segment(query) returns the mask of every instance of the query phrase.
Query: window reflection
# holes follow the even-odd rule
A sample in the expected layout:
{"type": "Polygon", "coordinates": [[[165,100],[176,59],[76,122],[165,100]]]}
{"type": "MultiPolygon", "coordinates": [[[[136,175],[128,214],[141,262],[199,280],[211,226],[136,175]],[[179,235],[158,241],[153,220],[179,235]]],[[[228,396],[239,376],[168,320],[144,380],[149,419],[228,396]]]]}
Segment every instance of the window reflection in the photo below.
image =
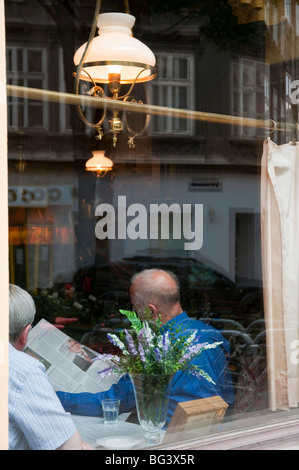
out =
{"type": "MultiPolygon", "coordinates": [[[[231,346],[230,366],[236,391],[235,411],[226,420],[237,419],[245,413],[269,413],[265,324],[263,307],[260,210],[260,164],[266,130],[244,125],[229,125],[178,118],[171,115],[152,115],[148,134],[136,139],[136,149],[127,149],[127,135],[120,136],[117,150],[112,148],[111,136],[105,136],[101,142],[95,140],[93,132],[82,125],[73,106],[63,102],[59,104],[8,97],[9,204],[10,281],[28,289],[35,297],[39,317],[53,322],[56,315],[78,317],[79,323],[65,327],[68,335],[99,352],[109,351],[105,329],[124,328],[118,310],[132,307],[129,295],[130,278],[136,272],[149,267],[159,267],[175,272],[181,281],[183,306],[189,314],[221,330],[231,346]],[[149,229],[144,237],[130,237],[126,230],[134,215],[127,216],[124,236],[101,240],[95,237],[95,209],[100,204],[110,204],[115,210],[115,224],[124,223],[117,205],[121,196],[126,196],[127,209],[137,203],[146,209],[148,229],[152,204],[166,204],[166,211],[161,211],[156,228],[160,235],[165,220],[169,223],[168,237],[151,237],[149,229]],[[199,250],[185,250],[185,238],[175,236],[178,227],[183,235],[183,219],[170,209],[173,203],[190,215],[190,233],[196,229],[195,205],[203,204],[203,247],[199,250]],[[115,173],[98,179],[84,171],[85,162],[96,148],[105,149],[114,163],[115,173]]],[[[268,10],[262,9],[254,19],[251,10],[230,9],[233,2],[219,2],[215,17],[209,8],[202,14],[202,1],[191,8],[187,19],[183,10],[175,13],[184,16],[184,24],[173,22],[173,15],[156,15],[132,0],[132,6],[148,19],[139,26],[157,56],[158,77],[147,86],[151,104],[170,108],[196,110],[232,116],[293,123],[298,121],[298,108],[292,105],[292,82],[298,78],[298,62],[294,45],[298,38],[298,15],[292,15],[292,8],[299,9],[295,2],[279,2],[268,10]],[[214,21],[221,21],[221,14],[229,15],[230,21],[222,36],[215,37],[214,21]],[[161,21],[168,30],[173,34],[161,35],[161,21]],[[284,10],[287,21],[280,21],[284,10]]],[[[75,10],[65,10],[61,2],[37,2],[27,0],[23,2],[6,1],[7,43],[7,83],[34,88],[73,92],[73,67],[71,54],[92,16],[93,2],[76,2],[77,30],[74,25],[75,10]],[[61,36],[62,17],[48,14],[58,3],[70,31],[69,38],[61,36]],[[35,24],[42,27],[41,33],[29,22],[34,6],[35,24]],[[23,35],[24,21],[30,34],[23,35]]],[[[294,135],[275,131],[271,136],[276,143],[288,143],[294,135]]],[[[135,226],[135,233],[141,233],[140,220],[135,226]]],[[[168,10],[172,10],[171,2],[166,2],[168,10]]],[[[95,110],[85,110],[93,116],[95,110]]]]}

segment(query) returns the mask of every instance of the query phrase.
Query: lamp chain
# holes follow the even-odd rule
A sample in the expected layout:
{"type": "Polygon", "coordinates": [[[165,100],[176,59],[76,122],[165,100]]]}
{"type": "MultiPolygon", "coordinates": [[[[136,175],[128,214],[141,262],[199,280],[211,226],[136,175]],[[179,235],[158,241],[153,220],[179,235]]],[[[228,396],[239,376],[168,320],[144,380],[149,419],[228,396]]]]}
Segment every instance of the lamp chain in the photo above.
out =
{"type": "MultiPolygon", "coordinates": [[[[85,50],[81,58],[79,65],[78,65],[75,77],[75,86],[74,84],[75,92],[78,96],[79,94],[79,89],[80,75],[84,61],[86,56],[92,40],[95,34],[96,29],[97,25],[97,19],[100,11],[101,5],[101,0],[97,0],[94,16],[92,26],[88,40],[86,45],[85,50]]],[[[79,115],[84,122],[92,127],[96,128],[100,126],[100,122],[94,125],[90,124],[86,119],[82,110],[80,106],[77,106],[77,111],[79,115]]]]}
{"type": "Polygon", "coordinates": [[[127,14],[130,14],[129,3],[129,1],[128,0],[124,0],[125,10],[127,14]]]}

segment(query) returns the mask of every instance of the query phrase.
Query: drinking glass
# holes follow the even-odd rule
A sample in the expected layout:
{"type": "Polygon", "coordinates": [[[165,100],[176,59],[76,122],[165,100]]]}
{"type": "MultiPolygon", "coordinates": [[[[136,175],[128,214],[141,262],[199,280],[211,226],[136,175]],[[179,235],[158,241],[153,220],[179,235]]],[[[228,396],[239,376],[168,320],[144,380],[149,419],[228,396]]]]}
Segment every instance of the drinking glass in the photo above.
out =
{"type": "Polygon", "coordinates": [[[103,412],[104,424],[111,425],[116,424],[118,421],[119,412],[120,400],[118,399],[105,399],[103,400],[102,401],[102,406],[103,412]]]}

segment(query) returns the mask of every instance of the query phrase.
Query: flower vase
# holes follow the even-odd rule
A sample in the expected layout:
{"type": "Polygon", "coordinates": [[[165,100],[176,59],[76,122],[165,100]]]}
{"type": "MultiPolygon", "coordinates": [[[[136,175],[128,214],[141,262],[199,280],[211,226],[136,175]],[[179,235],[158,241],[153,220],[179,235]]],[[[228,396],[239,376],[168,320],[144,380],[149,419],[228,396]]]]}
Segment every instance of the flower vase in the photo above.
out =
{"type": "Polygon", "coordinates": [[[170,391],[172,383],[173,375],[157,375],[135,374],[129,374],[133,385],[135,397],[137,413],[140,425],[146,431],[145,438],[147,439],[148,445],[153,445],[160,442],[161,434],[161,430],[166,422],[170,391]]]}

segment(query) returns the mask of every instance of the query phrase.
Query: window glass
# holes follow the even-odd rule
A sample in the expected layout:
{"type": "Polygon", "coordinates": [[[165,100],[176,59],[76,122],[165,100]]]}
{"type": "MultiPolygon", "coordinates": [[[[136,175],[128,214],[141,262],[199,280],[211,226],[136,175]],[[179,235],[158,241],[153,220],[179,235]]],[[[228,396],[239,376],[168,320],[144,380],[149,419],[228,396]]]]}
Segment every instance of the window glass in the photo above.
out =
{"type": "MultiPolygon", "coordinates": [[[[159,73],[156,80],[149,85],[149,90],[152,98],[152,102],[165,107],[180,109],[193,109],[193,90],[194,70],[193,66],[194,58],[183,53],[181,57],[176,54],[170,54],[166,55],[162,53],[157,53],[157,66],[159,73]]],[[[180,119],[170,116],[154,116],[152,122],[152,130],[154,134],[170,134],[174,133],[190,134],[192,131],[192,121],[180,119]]]]}
{"type": "MultiPolygon", "coordinates": [[[[15,46],[11,46],[7,42],[7,77],[8,83],[19,86],[41,89],[46,89],[48,81],[47,78],[45,57],[47,53],[46,48],[42,49],[32,47],[15,46]]],[[[48,117],[46,110],[48,108],[46,103],[43,104],[37,101],[32,103],[28,100],[22,100],[14,98],[10,98],[8,104],[8,126],[17,129],[25,127],[47,127],[48,117]]]]}
{"type": "MultiPolygon", "coordinates": [[[[80,82],[81,105],[76,99],[73,53],[88,40],[96,2],[5,0],[8,152],[9,256],[10,282],[26,289],[34,298],[37,310],[35,325],[42,319],[58,327],[57,318],[70,319],[63,324],[63,332],[98,353],[116,351],[107,338],[107,332],[117,334],[129,326],[119,311],[131,309],[130,280],[134,274],[144,269],[157,268],[174,272],[180,281],[182,309],[193,319],[220,332],[230,350],[225,353],[234,388],[234,399],[224,415],[211,420],[204,413],[186,421],[180,433],[166,433],[166,439],[177,444],[223,431],[255,425],[278,421],[287,409],[291,418],[298,415],[298,389],[299,385],[297,319],[299,257],[295,221],[298,213],[296,155],[299,112],[298,37],[298,1],[182,1],[130,0],[130,11],[136,18],[133,34],[152,50],[156,59],[157,76],[151,81],[136,84],[132,90],[126,82],[114,96],[115,109],[111,109],[111,94],[107,83],[99,85],[86,79],[80,82]],[[86,163],[97,149],[113,162],[113,171],[86,171],[86,163]],[[107,98],[107,106],[91,106],[89,100],[107,98]],[[146,112],[135,112],[137,104],[148,105],[146,112]],[[32,90],[41,92],[37,97],[32,90]]],[[[111,1],[111,8],[117,10],[116,2],[111,1]]]]}

